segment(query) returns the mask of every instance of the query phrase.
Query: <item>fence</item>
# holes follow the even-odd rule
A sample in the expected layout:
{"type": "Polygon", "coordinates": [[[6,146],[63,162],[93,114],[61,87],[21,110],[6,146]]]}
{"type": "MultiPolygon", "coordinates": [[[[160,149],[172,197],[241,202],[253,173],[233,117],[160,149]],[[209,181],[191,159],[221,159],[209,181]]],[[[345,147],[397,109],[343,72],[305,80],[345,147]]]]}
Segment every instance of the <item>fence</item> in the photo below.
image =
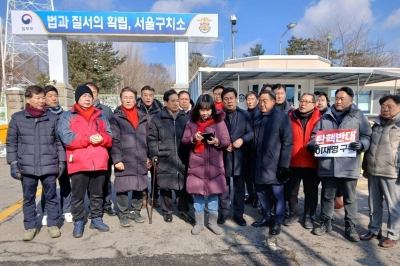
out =
{"type": "MultiPolygon", "coordinates": [[[[121,105],[120,96],[119,94],[99,94],[99,98],[101,103],[109,107],[114,111],[117,107],[121,105]]],[[[161,102],[163,102],[163,95],[159,94],[157,94],[153,96],[153,97],[161,102]]],[[[138,99],[140,98],[139,96],[138,99]]]]}

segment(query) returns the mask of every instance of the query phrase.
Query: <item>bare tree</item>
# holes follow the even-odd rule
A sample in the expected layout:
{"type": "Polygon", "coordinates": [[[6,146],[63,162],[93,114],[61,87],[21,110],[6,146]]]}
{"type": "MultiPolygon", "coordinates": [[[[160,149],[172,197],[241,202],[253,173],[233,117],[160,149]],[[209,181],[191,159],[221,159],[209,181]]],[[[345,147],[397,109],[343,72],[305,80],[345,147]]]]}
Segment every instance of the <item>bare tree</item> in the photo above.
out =
{"type": "Polygon", "coordinates": [[[115,93],[117,93],[124,87],[129,86],[134,88],[139,91],[143,86],[148,85],[156,89],[156,93],[161,94],[170,89],[173,83],[170,73],[167,68],[160,64],[147,64],[143,58],[143,51],[141,45],[129,43],[118,44],[117,48],[121,56],[126,56],[126,61],[118,67],[115,71],[121,78],[121,82],[115,89],[115,93]]]}
{"type": "Polygon", "coordinates": [[[339,66],[358,67],[394,67],[399,65],[399,60],[397,52],[387,50],[387,44],[381,39],[374,39],[371,35],[371,28],[365,20],[359,22],[346,20],[336,16],[332,21],[324,26],[316,27],[313,34],[315,40],[326,41],[326,35],[331,33],[334,37],[333,42],[335,48],[339,50],[340,52],[336,61],[335,64],[339,66]]]}

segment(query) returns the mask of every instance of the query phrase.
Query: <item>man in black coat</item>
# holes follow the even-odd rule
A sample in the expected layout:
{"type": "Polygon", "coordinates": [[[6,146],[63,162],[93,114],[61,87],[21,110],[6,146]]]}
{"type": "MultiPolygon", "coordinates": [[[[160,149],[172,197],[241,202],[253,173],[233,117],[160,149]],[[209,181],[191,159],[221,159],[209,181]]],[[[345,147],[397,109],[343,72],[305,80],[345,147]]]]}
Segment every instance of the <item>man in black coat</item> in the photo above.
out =
{"type": "Polygon", "coordinates": [[[159,113],[155,114],[152,120],[151,120],[147,139],[148,143],[149,155],[154,165],[156,163],[157,183],[161,193],[162,208],[165,222],[172,222],[172,214],[173,210],[172,199],[172,190],[174,190],[177,199],[179,213],[179,217],[189,223],[194,223],[194,218],[189,214],[188,195],[185,188],[187,169],[189,154],[189,149],[182,144],[181,140],[183,136],[185,127],[189,119],[189,115],[179,109],[179,97],[175,90],[170,90],[165,92],[163,98],[165,107],[159,113]]]}
{"type": "MultiPolygon", "coordinates": [[[[146,115],[148,123],[150,122],[155,114],[160,112],[163,107],[161,102],[154,98],[155,89],[147,85],[141,89],[141,97],[137,100],[136,107],[140,110],[146,115]]],[[[154,200],[151,204],[156,208],[161,207],[158,201],[159,195],[157,187],[155,190],[154,200]]],[[[148,188],[143,190],[143,203],[142,208],[145,208],[147,206],[148,192],[148,188]]],[[[153,184],[154,172],[153,165],[150,169],[151,177],[151,184],[153,184]]],[[[152,197],[151,193],[149,197],[152,197]]]]}
{"type": "Polygon", "coordinates": [[[28,241],[32,240],[38,232],[37,226],[36,193],[39,180],[41,181],[44,192],[48,214],[48,231],[51,237],[55,238],[61,235],[58,225],[59,219],[59,214],[56,189],[56,178],[65,171],[66,165],[65,152],[57,133],[57,128],[58,116],[48,111],[45,105],[45,93],[44,89],[38,86],[29,86],[25,92],[26,105],[25,110],[16,113],[12,115],[9,125],[6,144],[7,152],[7,162],[11,168],[11,176],[22,183],[23,195],[23,205],[24,223],[25,231],[23,235],[23,240],[28,241]]]}
{"type": "MultiPolygon", "coordinates": [[[[237,90],[229,87],[224,89],[221,95],[224,106],[224,110],[226,113],[225,121],[231,138],[231,144],[224,152],[224,160],[225,172],[227,180],[227,185],[230,186],[230,176],[233,180],[234,196],[233,201],[233,219],[239,226],[245,226],[246,222],[243,217],[245,200],[245,182],[246,160],[248,145],[251,145],[254,136],[251,119],[247,111],[237,107],[237,90]]],[[[220,202],[218,223],[223,225],[229,216],[230,204],[230,195],[229,190],[225,193],[220,195],[219,200],[220,202]]]]}
{"type": "Polygon", "coordinates": [[[271,225],[269,233],[277,236],[280,232],[280,227],[283,222],[285,213],[284,190],[284,184],[287,180],[293,145],[293,136],[291,122],[289,116],[275,108],[276,97],[273,91],[264,90],[260,92],[259,100],[261,113],[259,113],[255,119],[254,126],[254,138],[255,168],[254,182],[256,191],[260,202],[264,211],[264,217],[259,221],[252,223],[253,226],[258,227],[271,225]],[[275,207],[275,214],[272,218],[270,211],[273,203],[275,207]]]}
{"type": "Polygon", "coordinates": [[[276,97],[275,108],[276,108],[280,111],[287,113],[293,109],[291,106],[291,105],[286,99],[287,94],[286,93],[286,89],[285,85],[280,84],[276,84],[272,86],[272,91],[275,93],[276,97]]]}

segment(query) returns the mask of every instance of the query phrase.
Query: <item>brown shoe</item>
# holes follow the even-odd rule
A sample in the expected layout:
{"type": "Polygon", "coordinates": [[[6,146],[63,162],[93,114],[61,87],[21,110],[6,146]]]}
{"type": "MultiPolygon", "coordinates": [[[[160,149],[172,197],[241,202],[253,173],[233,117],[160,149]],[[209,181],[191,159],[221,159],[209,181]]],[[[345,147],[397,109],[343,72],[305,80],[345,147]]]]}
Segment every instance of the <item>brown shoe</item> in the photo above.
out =
{"type": "Polygon", "coordinates": [[[148,200],[147,199],[143,199],[142,202],[142,209],[146,208],[148,203],[148,200]]]}
{"type": "Polygon", "coordinates": [[[157,199],[154,199],[153,203],[152,201],[153,206],[152,204],[153,208],[157,208],[161,206],[160,205],[157,199]]]}
{"type": "Polygon", "coordinates": [[[381,230],[377,233],[379,234],[375,234],[370,231],[368,231],[368,233],[361,235],[360,238],[362,240],[366,240],[368,241],[374,239],[381,239],[382,237],[382,232],[381,230]]]}
{"type": "Polygon", "coordinates": [[[381,244],[382,247],[386,248],[390,248],[395,246],[397,242],[397,240],[393,240],[389,238],[386,238],[381,244]]]}

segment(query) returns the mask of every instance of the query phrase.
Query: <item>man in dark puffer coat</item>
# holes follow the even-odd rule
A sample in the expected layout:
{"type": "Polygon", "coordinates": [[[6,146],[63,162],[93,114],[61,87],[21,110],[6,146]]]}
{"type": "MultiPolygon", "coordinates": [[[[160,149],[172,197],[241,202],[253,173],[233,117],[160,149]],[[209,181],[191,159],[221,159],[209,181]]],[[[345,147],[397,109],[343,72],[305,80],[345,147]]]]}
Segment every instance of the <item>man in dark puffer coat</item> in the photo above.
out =
{"type": "Polygon", "coordinates": [[[25,92],[25,96],[27,104],[25,110],[13,114],[9,126],[7,134],[7,162],[11,167],[11,176],[15,179],[22,181],[24,225],[25,229],[23,240],[28,241],[32,240],[38,232],[36,217],[37,216],[35,199],[39,179],[42,184],[44,191],[48,213],[48,230],[51,237],[59,237],[61,234],[57,226],[59,219],[59,214],[56,190],[56,178],[65,170],[66,158],[64,150],[57,133],[58,116],[48,111],[45,105],[44,95],[45,95],[44,89],[38,86],[29,86],[25,92]]]}
{"type": "Polygon", "coordinates": [[[178,202],[179,217],[189,223],[194,223],[194,218],[188,213],[189,209],[188,202],[188,194],[185,187],[188,161],[189,155],[189,149],[182,144],[181,140],[183,136],[185,127],[189,119],[189,115],[179,109],[179,98],[177,93],[173,90],[166,91],[163,98],[165,107],[161,111],[154,116],[150,124],[148,136],[148,143],[149,155],[153,162],[157,161],[156,169],[157,177],[157,183],[160,189],[160,193],[162,198],[162,210],[164,214],[164,222],[172,222],[172,190],[174,190],[177,198],[179,198],[178,202]]]}

